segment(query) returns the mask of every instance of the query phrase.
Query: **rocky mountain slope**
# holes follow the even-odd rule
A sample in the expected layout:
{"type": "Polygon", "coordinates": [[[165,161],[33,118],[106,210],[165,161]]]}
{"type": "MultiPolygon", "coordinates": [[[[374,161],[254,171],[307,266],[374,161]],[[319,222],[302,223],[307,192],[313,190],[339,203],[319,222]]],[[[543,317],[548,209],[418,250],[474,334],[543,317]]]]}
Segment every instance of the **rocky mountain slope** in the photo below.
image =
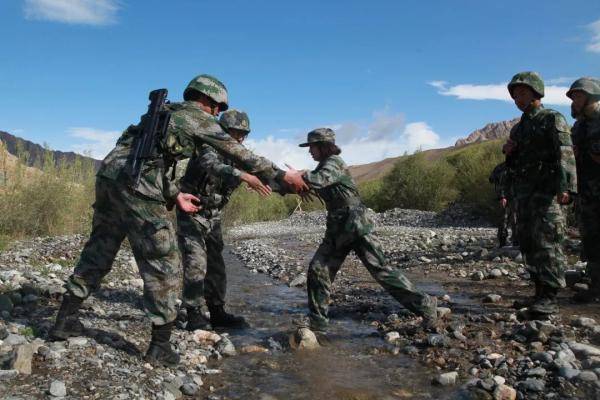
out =
{"type": "Polygon", "coordinates": [[[503,138],[507,138],[509,136],[511,128],[519,121],[519,117],[511,120],[489,123],[482,128],[474,131],[465,138],[460,139],[455,142],[455,147],[458,147],[474,143],[503,138]]]}
{"type": "MultiPolygon", "coordinates": [[[[43,161],[45,149],[40,145],[13,135],[4,131],[0,131],[0,141],[2,141],[11,155],[18,156],[20,152],[25,152],[28,154],[27,163],[28,166],[34,166],[38,165],[43,161]]],[[[71,163],[77,159],[93,161],[96,169],[99,168],[101,161],[72,152],[65,152],[56,150],[52,150],[55,162],[67,161],[66,162],[71,163]]]]}

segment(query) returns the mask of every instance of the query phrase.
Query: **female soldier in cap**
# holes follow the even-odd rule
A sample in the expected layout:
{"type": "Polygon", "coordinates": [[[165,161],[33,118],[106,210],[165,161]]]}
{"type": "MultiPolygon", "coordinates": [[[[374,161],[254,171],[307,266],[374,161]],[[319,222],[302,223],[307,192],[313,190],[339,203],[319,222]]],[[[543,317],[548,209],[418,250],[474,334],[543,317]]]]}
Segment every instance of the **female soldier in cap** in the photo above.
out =
{"type": "Polygon", "coordinates": [[[310,262],[307,281],[309,309],[309,324],[311,329],[324,331],[328,324],[328,309],[332,282],[349,252],[353,250],[377,282],[387,290],[394,298],[416,314],[423,317],[424,327],[433,328],[437,319],[436,308],[438,300],[416,289],[398,268],[388,266],[380,245],[372,233],[373,223],[367,215],[355,184],[343,160],[339,155],[341,151],[335,144],[335,134],[330,128],[319,128],[310,132],[306,143],[300,144],[300,147],[308,147],[312,158],[319,163],[316,169],[303,174],[304,180],[310,188],[315,190],[325,203],[327,210],[327,227],[324,239],[310,262]]]}

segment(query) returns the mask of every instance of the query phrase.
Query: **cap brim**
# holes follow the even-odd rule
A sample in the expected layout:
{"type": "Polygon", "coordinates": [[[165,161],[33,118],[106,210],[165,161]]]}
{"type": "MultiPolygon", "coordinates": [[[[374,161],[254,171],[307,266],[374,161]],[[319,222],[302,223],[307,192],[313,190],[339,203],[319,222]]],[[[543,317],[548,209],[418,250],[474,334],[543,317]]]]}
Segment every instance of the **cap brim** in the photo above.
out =
{"type": "Polygon", "coordinates": [[[308,143],[305,143],[299,144],[299,147],[307,147],[311,144],[307,142],[308,143]]]}

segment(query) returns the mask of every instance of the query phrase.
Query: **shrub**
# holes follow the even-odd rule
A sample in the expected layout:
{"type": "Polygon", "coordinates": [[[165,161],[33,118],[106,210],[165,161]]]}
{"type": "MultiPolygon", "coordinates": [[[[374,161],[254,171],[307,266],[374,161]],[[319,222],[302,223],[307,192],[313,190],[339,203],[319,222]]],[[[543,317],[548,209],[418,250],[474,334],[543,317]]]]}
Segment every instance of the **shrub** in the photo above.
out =
{"type": "Polygon", "coordinates": [[[455,172],[451,165],[443,159],[435,161],[428,161],[424,154],[420,152],[411,156],[403,158],[397,161],[393,168],[383,179],[378,206],[382,210],[396,207],[438,211],[443,209],[451,202],[456,199],[458,193],[452,184],[455,176],[455,172]]]}

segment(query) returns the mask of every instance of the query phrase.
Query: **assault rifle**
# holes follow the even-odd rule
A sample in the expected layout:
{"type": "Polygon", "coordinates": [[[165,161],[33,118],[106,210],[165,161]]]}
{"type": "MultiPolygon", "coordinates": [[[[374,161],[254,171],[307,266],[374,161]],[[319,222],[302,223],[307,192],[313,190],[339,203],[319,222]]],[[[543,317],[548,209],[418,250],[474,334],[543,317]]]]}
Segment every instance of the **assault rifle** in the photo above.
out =
{"type": "Polygon", "coordinates": [[[131,155],[129,176],[130,175],[134,184],[133,188],[138,188],[145,163],[150,159],[156,157],[158,142],[166,133],[170,118],[170,112],[163,109],[164,105],[169,102],[166,100],[168,92],[167,89],[158,89],[150,92],[149,97],[150,102],[147,113],[143,118],[143,129],[141,134],[135,139],[131,155]]]}

